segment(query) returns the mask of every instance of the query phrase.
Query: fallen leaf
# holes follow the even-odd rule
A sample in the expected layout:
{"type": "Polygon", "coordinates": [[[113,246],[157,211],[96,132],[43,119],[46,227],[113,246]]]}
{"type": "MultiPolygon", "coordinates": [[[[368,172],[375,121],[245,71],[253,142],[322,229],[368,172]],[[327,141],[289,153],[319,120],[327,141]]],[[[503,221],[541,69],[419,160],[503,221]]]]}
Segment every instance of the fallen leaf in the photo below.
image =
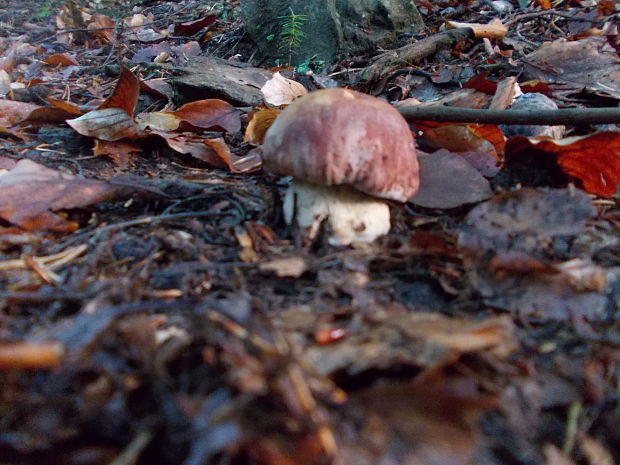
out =
{"type": "Polygon", "coordinates": [[[317,373],[329,375],[342,371],[352,375],[375,369],[384,369],[395,365],[417,367],[424,370],[433,370],[457,358],[464,353],[472,354],[481,353],[498,357],[504,357],[514,352],[518,346],[514,325],[509,317],[499,317],[478,321],[473,321],[460,318],[450,318],[437,313],[399,313],[395,315],[391,314],[378,315],[366,326],[350,332],[347,339],[329,347],[319,346],[310,346],[304,352],[304,358],[317,373]],[[398,323],[391,319],[398,316],[398,323]]]}
{"type": "Polygon", "coordinates": [[[520,154],[534,149],[543,152],[541,155],[555,156],[557,163],[566,174],[581,181],[584,189],[588,192],[605,197],[610,197],[616,194],[620,180],[620,132],[604,131],[589,135],[573,137],[557,140],[550,140],[517,136],[509,138],[506,145],[506,157],[511,159],[518,158],[520,154]]]}
{"type": "Polygon", "coordinates": [[[287,277],[298,278],[306,271],[307,267],[305,260],[301,257],[287,257],[260,263],[259,268],[264,271],[272,271],[279,277],[287,277]]]}
{"type": "Polygon", "coordinates": [[[491,197],[492,193],[489,183],[476,168],[457,154],[444,150],[440,150],[433,153],[417,153],[420,167],[420,186],[418,192],[409,201],[417,205],[427,208],[448,209],[485,200],[491,197]],[[456,178],[460,182],[453,182],[456,178]]]}
{"type": "Polygon", "coordinates": [[[91,35],[101,38],[104,42],[109,43],[113,43],[116,26],[115,28],[115,22],[109,17],[102,14],[96,13],[92,15],[91,21],[88,25],[88,29],[91,35]]]}
{"type": "Polygon", "coordinates": [[[211,138],[189,137],[182,135],[171,135],[163,133],[156,133],[160,136],[163,137],[167,144],[174,150],[180,153],[188,154],[215,167],[224,168],[226,167],[233,172],[243,172],[255,169],[250,160],[255,158],[255,156],[245,157],[238,157],[231,152],[229,147],[223,138],[211,138]]]}
{"type": "Polygon", "coordinates": [[[466,89],[474,89],[489,95],[494,95],[497,91],[497,82],[487,79],[489,72],[484,72],[476,75],[471,78],[462,86],[466,89]]]}
{"type": "Polygon", "coordinates": [[[27,119],[30,114],[36,109],[42,108],[41,106],[25,102],[14,101],[10,100],[0,99],[0,126],[9,127],[13,126],[27,119]]]}
{"type": "Polygon", "coordinates": [[[487,153],[499,159],[499,157],[492,143],[479,135],[467,125],[457,124],[448,124],[424,130],[418,139],[423,148],[429,151],[444,149],[457,153],[464,152],[478,152],[487,153]]]}
{"type": "Polygon", "coordinates": [[[77,66],[80,64],[72,56],[66,53],[58,53],[49,56],[43,60],[46,64],[53,66],[77,66]]]}
{"type": "Polygon", "coordinates": [[[123,169],[129,166],[134,166],[137,155],[143,152],[140,146],[123,141],[117,141],[113,142],[96,139],[93,149],[93,154],[99,156],[104,155],[109,157],[119,168],[123,169]]]}
{"type": "Polygon", "coordinates": [[[171,84],[167,80],[163,78],[153,78],[141,82],[141,89],[157,97],[165,99],[171,100],[174,94],[174,91],[171,84]]]}
{"type": "Polygon", "coordinates": [[[117,108],[122,109],[126,112],[128,116],[132,117],[135,111],[139,95],[140,87],[140,81],[129,69],[124,66],[121,66],[121,72],[113,93],[96,109],[101,110],[113,108],[117,108]]]}
{"type": "Polygon", "coordinates": [[[235,132],[239,131],[241,126],[240,113],[237,109],[223,100],[215,99],[208,99],[192,102],[184,105],[176,111],[170,112],[154,112],[141,115],[142,124],[149,126],[158,131],[220,130],[230,132],[235,132]]]}
{"type": "Polygon", "coordinates": [[[616,50],[605,35],[590,37],[575,41],[560,39],[542,47],[524,57],[524,73],[527,80],[537,79],[550,83],[561,82],[570,84],[577,89],[584,87],[605,95],[609,95],[617,99],[620,98],[620,59],[616,50]]]}
{"type": "Polygon", "coordinates": [[[46,100],[52,107],[57,108],[62,110],[68,114],[77,115],[82,115],[83,113],[79,106],[65,100],[61,100],[49,97],[46,100]]]}
{"type": "Polygon", "coordinates": [[[59,210],[83,207],[114,198],[126,192],[126,189],[100,181],[83,178],[49,169],[30,160],[20,160],[12,170],[0,177],[0,217],[9,222],[27,230],[35,230],[39,229],[63,232],[71,232],[78,228],[78,224],[66,220],[54,213],[59,210]]]}
{"type": "Polygon", "coordinates": [[[181,24],[175,25],[174,30],[174,34],[178,36],[191,36],[212,24],[217,20],[217,16],[212,14],[202,18],[194,21],[181,24]]]}
{"type": "Polygon", "coordinates": [[[249,120],[244,136],[244,142],[260,145],[263,141],[265,134],[280,113],[279,109],[274,108],[272,109],[263,109],[250,113],[249,120]]]}
{"type": "Polygon", "coordinates": [[[276,72],[271,79],[266,82],[261,89],[266,103],[275,106],[287,105],[297,98],[309,93],[302,84],[284,77],[278,72],[276,72]]]}
{"type": "Polygon", "coordinates": [[[590,319],[600,318],[606,306],[605,288],[607,283],[607,271],[585,259],[571,260],[550,259],[548,249],[556,237],[569,242],[583,231],[586,221],[593,217],[596,213],[589,195],[575,189],[557,189],[537,190],[526,188],[500,194],[472,209],[466,217],[458,241],[458,246],[472,283],[489,305],[514,311],[521,316],[534,316],[547,320],[565,320],[578,321],[585,316],[590,319]]]}
{"type": "Polygon", "coordinates": [[[25,342],[13,342],[11,343],[0,343],[0,370],[31,369],[50,369],[56,367],[61,363],[64,353],[64,349],[61,344],[54,342],[33,343],[25,342]]]}
{"type": "Polygon", "coordinates": [[[125,138],[129,138],[137,136],[141,134],[139,129],[131,117],[127,114],[125,110],[118,108],[108,108],[106,109],[92,111],[78,118],[67,120],[66,123],[79,133],[83,135],[96,138],[107,141],[116,141],[125,138]]]}
{"type": "Polygon", "coordinates": [[[486,38],[502,40],[508,31],[507,26],[503,25],[500,19],[496,18],[486,24],[476,23],[468,23],[452,21],[446,21],[446,29],[453,29],[467,27],[473,29],[475,38],[486,38]]]}

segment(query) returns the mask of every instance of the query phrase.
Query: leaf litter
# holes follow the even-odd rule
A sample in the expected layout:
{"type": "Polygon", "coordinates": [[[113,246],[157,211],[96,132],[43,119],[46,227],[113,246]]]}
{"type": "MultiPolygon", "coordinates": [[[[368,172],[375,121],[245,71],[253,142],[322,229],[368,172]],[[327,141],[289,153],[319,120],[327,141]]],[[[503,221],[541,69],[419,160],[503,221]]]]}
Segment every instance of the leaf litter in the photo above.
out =
{"type": "Polygon", "coordinates": [[[2,463],[97,463],[413,464],[618,463],[618,385],[620,274],[617,124],[568,124],[566,138],[535,138],[504,133],[498,124],[412,122],[420,147],[433,153],[420,153],[423,177],[420,194],[404,206],[391,205],[391,233],[364,247],[337,248],[320,239],[303,247],[282,220],[281,194],[286,182],[261,171],[260,143],[279,109],[299,96],[327,85],[357,88],[404,107],[409,105],[507,109],[522,92],[544,94],[561,108],[617,107],[617,31],[612,23],[613,5],[588,6],[585,2],[536,2],[518,11],[482,4],[418,2],[435,55],[418,55],[415,46],[349,59],[308,72],[261,68],[246,37],[232,1],[204,8],[204,2],[152,2],[133,11],[109,1],[102,9],[71,0],[59,3],[49,20],[33,19],[34,2],[0,6],[0,69],[0,386],[0,455],[2,463]],[[474,27],[475,34],[441,34],[444,15],[452,28],[474,27]],[[119,54],[134,61],[117,66],[119,54]]]}

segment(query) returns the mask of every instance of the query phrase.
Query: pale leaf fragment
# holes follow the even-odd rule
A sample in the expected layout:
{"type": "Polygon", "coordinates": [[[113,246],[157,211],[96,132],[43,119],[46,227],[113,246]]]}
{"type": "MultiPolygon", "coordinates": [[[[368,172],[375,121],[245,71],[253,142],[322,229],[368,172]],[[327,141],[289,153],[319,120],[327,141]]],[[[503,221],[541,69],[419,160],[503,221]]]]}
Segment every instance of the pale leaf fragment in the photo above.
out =
{"type": "Polygon", "coordinates": [[[297,98],[309,93],[302,84],[284,77],[279,73],[275,73],[271,79],[265,83],[261,90],[265,98],[266,103],[274,106],[287,105],[297,98]]]}

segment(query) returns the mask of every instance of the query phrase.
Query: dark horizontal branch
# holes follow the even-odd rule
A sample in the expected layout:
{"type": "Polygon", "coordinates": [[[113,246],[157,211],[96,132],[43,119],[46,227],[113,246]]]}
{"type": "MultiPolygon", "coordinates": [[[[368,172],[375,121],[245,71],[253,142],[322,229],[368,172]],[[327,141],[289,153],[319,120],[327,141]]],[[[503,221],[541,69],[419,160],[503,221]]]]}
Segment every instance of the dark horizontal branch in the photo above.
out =
{"type": "Polygon", "coordinates": [[[441,106],[412,106],[399,108],[399,112],[409,121],[420,121],[427,120],[441,122],[455,122],[501,124],[543,125],[608,124],[620,123],[620,108],[579,108],[548,110],[497,110],[475,109],[441,106]]]}

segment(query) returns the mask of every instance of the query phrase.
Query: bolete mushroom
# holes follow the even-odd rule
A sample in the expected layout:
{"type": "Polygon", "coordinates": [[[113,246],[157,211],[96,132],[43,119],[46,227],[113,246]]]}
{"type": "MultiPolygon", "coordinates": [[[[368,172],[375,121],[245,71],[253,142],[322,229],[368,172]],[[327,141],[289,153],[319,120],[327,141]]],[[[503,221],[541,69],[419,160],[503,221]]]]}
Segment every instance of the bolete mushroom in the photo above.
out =
{"type": "Polygon", "coordinates": [[[322,222],[327,221],[329,241],[332,245],[348,245],[353,242],[371,242],[390,230],[390,210],[384,199],[405,202],[416,193],[419,183],[419,170],[413,136],[405,119],[390,104],[372,96],[346,89],[325,89],[310,93],[294,101],[276,119],[266,134],[263,145],[264,166],[269,171],[284,176],[292,176],[293,180],[285,196],[283,208],[287,224],[295,222],[310,240],[315,237],[322,222]]]}

